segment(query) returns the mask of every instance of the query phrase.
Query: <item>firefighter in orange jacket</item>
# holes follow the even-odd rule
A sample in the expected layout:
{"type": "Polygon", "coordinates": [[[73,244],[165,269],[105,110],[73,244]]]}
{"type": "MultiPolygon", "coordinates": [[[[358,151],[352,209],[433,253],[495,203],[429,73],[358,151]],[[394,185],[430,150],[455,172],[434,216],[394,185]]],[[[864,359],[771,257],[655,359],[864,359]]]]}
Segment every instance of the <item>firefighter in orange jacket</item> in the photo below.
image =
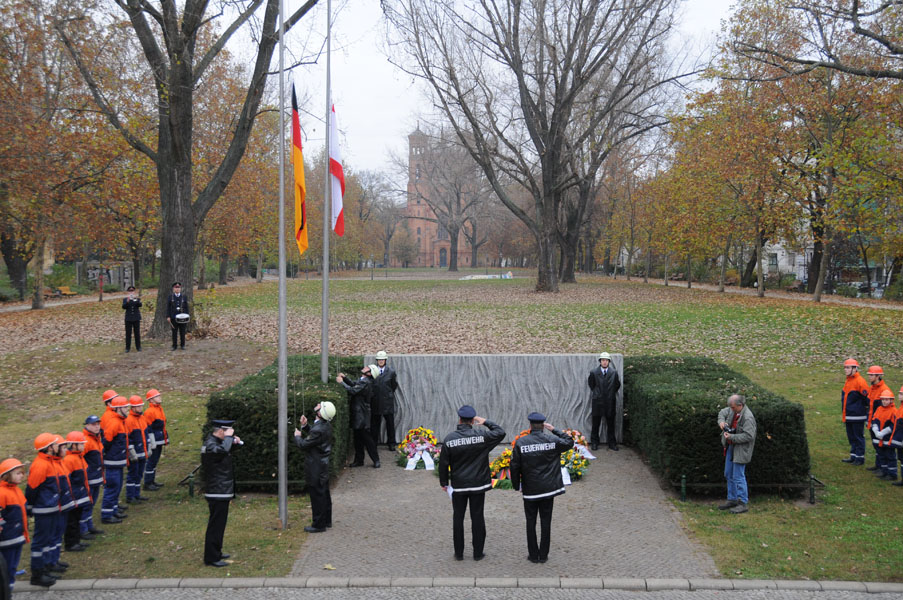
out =
{"type": "Polygon", "coordinates": [[[8,572],[8,582],[10,590],[12,590],[23,547],[29,539],[26,505],[26,499],[19,486],[25,478],[24,465],[18,460],[14,458],[9,458],[0,462],[0,555],[4,558],[8,572]]]}
{"type": "Polygon", "coordinates": [[[850,455],[842,462],[858,465],[864,464],[865,441],[863,428],[867,421],[869,416],[868,386],[865,380],[858,372],[859,363],[853,359],[847,359],[844,363],[844,370],[846,378],[842,393],[842,420],[845,425],[847,436],[850,446],[850,455]]]}
{"type": "Polygon", "coordinates": [[[73,500],[75,504],[74,509],[68,513],[64,537],[64,546],[67,552],[79,552],[87,548],[89,544],[81,542],[81,523],[84,506],[91,504],[90,490],[88,485],[87,464],[83,456],[87,439],[81,431],[74,431],[67,434],[66,441],[69,446],[66,456],[62,459],[63,465],[67,472],[72,491],[73,500]]]}
{"type": "Polygon", "coordinates": [[[103,442],[100,425],[100,418],[95,415],[91,415],[85,419],[83,431],[86,441],[83,457],[87,465],[87,483],[91,501],[83,506],[80,522],[80,531],[81,539],[92,540],[95,536],[104,532],[95,527],[93,521],[94,508],[99,499],[100,487],[104,480],[103,451],[103,442]]]}
{"type": "Polygon", "coordinates": [[[166,417],[161,404],[162,396],[158,390],[152,389],[147,392],[146,397],[148,404],[144,417],[147,424],[146,437],[148,448],[148,455],[144,475],[144,489],[148,491],[155,491],[163,487],[163,483],[157,483],[155,478],[157,466],[164,446],[170,444],[166,427],[166,417]]]}
{"type": "Polygon", "coordinates": [[[893,481],[897,480],[896,471],[896,463],[892,441],[892,435],[896,419],[896,410],[893,393],[889,388],[881,393],[881,405],[876,410],[870,427],[881,470],[878,478],[893,481]]]}
{"type": "MultiPolygon", "coordinates": [[[[867,374],[869,389],[868,395],[869,399],[869,417],[868,422],[870,428],[874,415],[875,411],[881,407],[881,394],[886,390],[890,391],[890,389],[883,380],[884,372],[881,366],[874,365],[869,367],[867,374]]],[[[881,476],[883,471],[879,465],[879,458],[876,451],[875,464],[866,469],[870,471],[879,471],[875,474],[881,476]]],[[[868,430],[872,436],[872,441],[874,446],[874,437],[871,428],[868,430]]],[[[875,445],[876,450],[879,446],[875,445]]]]}
{"type": "Polygon", "coordinates": [[[34,516],[34,526],[31,547],[31,584],[46,587],[54,585],[57,579],[51,575],[51,556],[60,508],[60,491],[56,468],[52,463],[52,458],[58,444],[56,435],[49,433],[42,433],[35,438],[34,446],[38,453],[33,463],[30,465],[25,493],[27,510],[34,516]]]}
{"type": "Polygon", "coordinates": [[[106,412],[101,420],[103,431],[104,487],[101,515],[102,522],[106,524],[120,523],[122,518],[126,516],[121,510],[119,504],[119,497],[122,486],[122,473],[127,463],[128,443],[125,422],[128,409],[128,401],[123,397],[118,395],[110,402],[110,407],[114,411],[115,420],[108,418],[105,427],[103,418],[108,416],[106,412]]]}
{"type": "Polygon", "coordinates": [[[146,424],[143,416],[144,402],[140,396],[134,395],[129,398],[130,412],[125,420],[128,442],[128,453],[129,459],[126,486],[126,503],[136,503],[148,500],[140,496],[141,483],[146,463],[147,449],[145,434],[146,424]]]}
{"type": "MultiPolygon", "coordinates": [[[[899,405],[895,417],[895,422],[890,441],[892,447],[896,452],[896,457],[894,460],[894,469],[898,460],[903,462],[903,387],[901,387],[898,395],[899,405]]],[[[901,465],[901,480],[891,482],[893,486],[903,487],[903,465],[901,465]]]]}

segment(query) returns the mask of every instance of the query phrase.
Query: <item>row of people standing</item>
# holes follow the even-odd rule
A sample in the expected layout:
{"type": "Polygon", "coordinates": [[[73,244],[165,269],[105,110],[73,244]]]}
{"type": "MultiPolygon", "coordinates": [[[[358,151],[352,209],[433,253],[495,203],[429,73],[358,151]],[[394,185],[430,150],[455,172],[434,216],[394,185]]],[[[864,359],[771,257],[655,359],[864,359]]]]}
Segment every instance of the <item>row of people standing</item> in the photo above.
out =
{"type": "MultiPolygon", "coordinates": [[[[172,345],[171,350],[175,351],[178,347],[184,350],[186,333],[190,317],[190,306],[187,296],[182,295],[182,287],[180,282],[174,282],[171,288],[172,292],[168,298],[166,317],[172,331],[172,345]]],[[[130,285],[127,289],[127,295],[122,301],[122,307],[124,311],[125,333],[125,353],[130,352],[133,336],[136,351],[141,353],[141,339],[140,335],[141,323],[141,308],[143,304],[134,287],[130,285]]]]}
{"type": "Polygon", "coordinates": [[[903,386],[899,392],[900,407],[895,406],[893,391],[884,380],[884,369],[878,365],[871,365],[867,371],[868,382],[859,372],[859,362],[850,357],[843,363],[845,378],[841,401],[841,414],[850,448],[850,454],[842,461],[856,466],[865,464],[865,430],[868,430],[875,453],[874,464],[866,468],[874,472],[878,478],[890,481],[894,486],[903,487],[903,479],[897,479],[897,462],[903,462],[903,386]]]}
{"type": "Polygon", "coordinates": [[[163,486],[156,482],[156,469],[164,445],[169,443],[161,392],[153,389],[147,392],[148,410],[144,412],[144,399],[136,395],[127,400],[112,390],[104,391],[103,398],[107,408],[102,416],[88,415],[81,431],[72,431],[64,438],[58,434],[42,433],[34,439],[37,455],[29,470],[24,495],[19,487],[24,477],[25,465],[12,457],[0,463],[0,521],[0,549],[6,561],[11,584],[16,576],[23,546],[29,539],[27,515],[34,515],[30,554],[31,584],[50,587],[70,565],[60,560],[60,551],[79,552],[86,549],[90,540],[103,533],[94,523],[94,508],[103,485],[101,523],[118,525],[126,516],[127,507],[119,504],[123,480],[123,470],[127,470],[126,503],[142,502],[141,489],[156,491],[163,486]]]}

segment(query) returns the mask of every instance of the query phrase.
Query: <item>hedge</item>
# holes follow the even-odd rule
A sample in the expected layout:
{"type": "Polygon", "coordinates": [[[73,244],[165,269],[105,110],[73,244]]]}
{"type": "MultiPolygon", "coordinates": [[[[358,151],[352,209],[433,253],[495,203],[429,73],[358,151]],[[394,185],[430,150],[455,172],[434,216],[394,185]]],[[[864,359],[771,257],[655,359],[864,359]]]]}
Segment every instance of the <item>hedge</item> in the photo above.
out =
{"type": "MultiPolygon", "coordinates": [[[[236,490],[275,492],[278,479],[278,422],[277,365],[275,363],[247,377],[228,389],[212,394],[207,401],[208,424],[203,429],[203,440],[209,435],[211,419],[236,419],[235,431],[245,444],[233,450],[236,490]]],[[[304,459],[302,451],[295,446],[291,436],[302,413],[312,420],[314,405],[327,399],[336,405],[337,413],[332,423],[334,439],[330,464],[330,475],[335,476],[343,467],[349,446],[350,436],[347,395],[343,387],[332,379],[325,384],[320,381],[320,355],[297,355],[288,357],[287,379],[289,432],[288,471],[289,490],[302,491],[304,487],[304,459]]],[[[337,359],[339,370],[348,373],[359,372],[363,357],[331,357],[329,363],[331,371],[335,369],[337,359]]]]}
{"type": "Polygon", "coordinates": [[[722,492],[724,462],[716,415],[725,406],[728,396],[735,393],[744,395],[757,421],[757,434],[752,462],[747,467],[747,480],[750,485],[778,488],[783,485],[808,483],[810,463],[803,407],[757,385],[725,365],[704,357],[637,356],[624,358],[624,403],[631,440],[646,456],[652,469],[671,485],[678,486],[684,474],[692,491],[722,492]]]}

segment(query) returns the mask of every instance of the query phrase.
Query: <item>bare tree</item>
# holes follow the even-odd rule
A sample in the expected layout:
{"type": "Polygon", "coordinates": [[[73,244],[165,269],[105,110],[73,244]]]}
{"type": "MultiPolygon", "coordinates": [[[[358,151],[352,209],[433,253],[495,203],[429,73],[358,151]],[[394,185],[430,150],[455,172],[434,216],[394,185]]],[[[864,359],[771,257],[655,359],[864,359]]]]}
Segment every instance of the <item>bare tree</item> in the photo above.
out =
{"type": "MultiPolygon", "coordinates": [[[[159,183],[162,220],[162,260],[155,317],[151,332],[156,335],[163,335],[169,281],[192,282],[198,231],[209,211],[227,186],[243,155],[255,120],[258,114],[278,35],[279,0],[244,0],[212,5],[208,0],[115,0],[115,6],[102,3],[97,11],[57,16],[54,27],[88,87],[98,109],[133,148],[147,156],[155,164],[159,183]],[[231,137],[221,159],[210,167],[206,183],[196,183],[193,155],[194,139],[195,93],[234,34],[244,28],[250,29],[255,42],[255,55],[241,109],[230,125],[231,137]],[[129,20],[129,36],[137,42],[150,73],[156,105],[156,145],[143,132],[134,130],[130,117],[115,101],[119,78],[105,70],[105,65],[88,62],[82,48],[103,33],[103,28],[85,26],[86,22],[118,22],[124,14],[129,20]],[[259,22],[254,18],[261,10],[264,14],[259,22]],[[215,27],[225,18],[222,28],[215,27]]],[[[297,11],[285,17],[286,30],[296,24],[316,5],[318,0],[307,0],[297,11]]],[[[191,298],[192,286],[186,285],[186,292],[191,298]]]]}
{"type": "Polygon", "coordinates": [[[675,0],[383,0],[383,9],[406,56],[409,70],[429,82],[437,105],[484,174],[501,202],[529,228],[539,248],[537,291],[558,291],[558,276],[555,261],[562,196],[574,186],[590,187],[607,150],[651,124],[647,110],[634,111],[637,102],[667,82],[651,67],[674,23],[675,0]],[[532,206],[525,210],[512,197],[506,178],[515,181],[532,195],[532,206]]]}
{"type": "Polygon", "coordinates": [[[734,41],[733,46],[736,52],[778,67],[790,74],[803,74],[822,67],[868,78],[903,79],[903,31],[900,27],[903,0],[853,0],[849,3],[832,0],[781,0],[777,3],[787,10],[796,11],[807,24],[791,44],[774,44],[775,40],[762,31],[753,32],[734,41]],[[825,33],[840,28],[845,29],[842,46],[825,33]]]}

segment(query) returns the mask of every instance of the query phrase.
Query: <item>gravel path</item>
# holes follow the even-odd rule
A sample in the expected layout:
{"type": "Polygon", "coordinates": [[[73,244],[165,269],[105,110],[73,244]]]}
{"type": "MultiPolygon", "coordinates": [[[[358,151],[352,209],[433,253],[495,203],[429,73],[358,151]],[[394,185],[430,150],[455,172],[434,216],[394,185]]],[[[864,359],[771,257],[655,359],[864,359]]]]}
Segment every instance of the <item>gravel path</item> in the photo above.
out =
{"type": "MultiPolygon", "coordinates": [[[[290,576],[359,577],[371,576],[570,577],[705,577],[718,575],[712,559],[701,545],[689,539],[680,526],[680,515],[667,500],[654,477],[634,452],[626,448],[616,453],[601,449],[584,479],[569,487],[566,494],[556,498],[552,525],[553,535],[548,564],[531,564],[527,559],[523,505],[519,493],[511,490],[493,490],[487,494],[485,509],[487,529],[486,558],[478,563],[470,559],[470,528],[465,519],[465,561],[453,560],[450,501],[440,487],[435,473],[420,470],[411,473],[395,465],[389,450],[380,449],[383,467],[377,470],[368,466],[344,471],[333,491],[334,527],[325,533],[309,535],[290,576]]],[[[296,524],[308,524],[309,515],[293,515],[296,524]]]]}

